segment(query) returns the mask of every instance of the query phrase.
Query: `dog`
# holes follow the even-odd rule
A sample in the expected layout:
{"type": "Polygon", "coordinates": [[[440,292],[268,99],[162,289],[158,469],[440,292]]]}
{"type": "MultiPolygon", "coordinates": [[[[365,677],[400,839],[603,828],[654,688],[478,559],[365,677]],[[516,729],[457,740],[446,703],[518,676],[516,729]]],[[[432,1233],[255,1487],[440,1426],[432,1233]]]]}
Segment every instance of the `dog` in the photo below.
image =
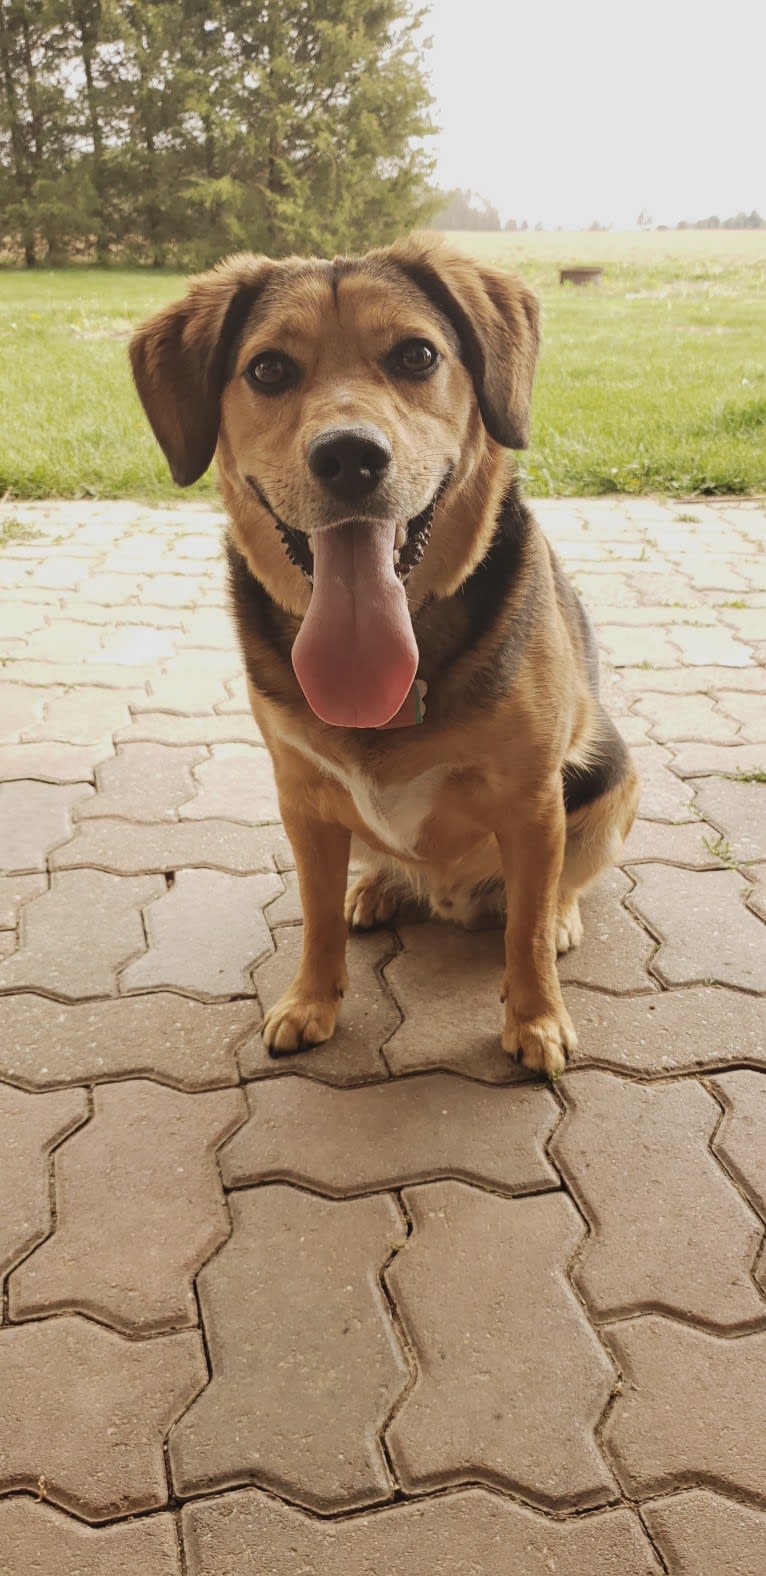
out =
{"type": "Polygon", "coordinates": [[[346,984],[347,929],[389,923],[404,898],[424,899],[434,915],[465,924],[492,907],[505,912],[504,1049],[530,1067],[557,1078],[577,1040],[560,988],[555,959],[583,937],[578,896],[601,869],[614,860],[635,816],[639,787],[629,752],[598,698],[598,655],[590,621],[513,479],[507,451],[525,449],[539,332],[538,300],[521,280],[474,262],[434,236],[416,235],[363,256],[324,261],[237,254],[191,282],[185,298],[159,311],[135,333],[130,346],[135,383],[150,424],[180,487],[196,482],[216,455],[220,486],[231,522],[227,543],[232,599],[255,718],[272,756],[283,822],[294,851],[304,916],[303,956],[295,981],[267,1016],[262,1033],[272,1056],[290,1055],[331,1037],[346,984]],[[347,893],[351,841],[362,853],[362,874],[347,893]]]}

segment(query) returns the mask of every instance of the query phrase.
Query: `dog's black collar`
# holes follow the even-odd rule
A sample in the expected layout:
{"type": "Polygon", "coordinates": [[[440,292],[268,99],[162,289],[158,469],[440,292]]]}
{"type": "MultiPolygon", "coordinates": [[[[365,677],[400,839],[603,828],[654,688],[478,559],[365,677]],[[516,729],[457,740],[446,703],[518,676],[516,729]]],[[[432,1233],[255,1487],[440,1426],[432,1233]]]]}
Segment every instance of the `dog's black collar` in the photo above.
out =
{"type": "MultiPolygon", "coordinates": [[[[427,546],[437,505],[448,487],[452,474],[452,468],[448,467],[430,501],[420,513],[408,521],[406,542],[400,551],[400,557],[396,569],[397,575],[403,582],[420,562],[427,546]]],[[[247,475],[245,480],[259,502],[275,522],[283,541],[288,558],[313,585],[313,554],[306,534],[287,525],[276,512],[254,477],[247,475]]]]}

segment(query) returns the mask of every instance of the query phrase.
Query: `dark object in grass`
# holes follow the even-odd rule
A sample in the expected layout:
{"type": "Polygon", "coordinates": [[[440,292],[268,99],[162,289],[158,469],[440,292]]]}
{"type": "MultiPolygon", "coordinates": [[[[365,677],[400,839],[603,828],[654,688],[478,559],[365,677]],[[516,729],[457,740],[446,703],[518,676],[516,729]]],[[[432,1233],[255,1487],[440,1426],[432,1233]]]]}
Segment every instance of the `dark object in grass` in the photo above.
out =
{"type": "Polygon", "coordinates": [[[569,268],[560,268],[559,273],[560,284],[571,283],[577,286],[581,286],[591,283],[599,283],[604,269],[597,267],[577,266],[569,268]]]}

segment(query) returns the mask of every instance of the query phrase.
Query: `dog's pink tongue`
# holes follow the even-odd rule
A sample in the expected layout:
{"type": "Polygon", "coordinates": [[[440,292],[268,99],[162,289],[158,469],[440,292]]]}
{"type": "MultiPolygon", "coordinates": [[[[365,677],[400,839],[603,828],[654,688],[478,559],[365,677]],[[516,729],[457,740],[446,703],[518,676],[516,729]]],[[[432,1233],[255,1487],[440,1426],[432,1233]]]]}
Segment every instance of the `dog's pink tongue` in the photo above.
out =
{"type": "Polygon", "coordinates": [[[418,654],[403,585],[396,577],[393,561],[395,523],[348,522],[313,532],[314,584],[310,605],[294,644],[292,657],[295,673],[312,710],[324,721],[338,726],[368,728],[381,727],[395,715],[405,700],[417,670],[418,654]]]}

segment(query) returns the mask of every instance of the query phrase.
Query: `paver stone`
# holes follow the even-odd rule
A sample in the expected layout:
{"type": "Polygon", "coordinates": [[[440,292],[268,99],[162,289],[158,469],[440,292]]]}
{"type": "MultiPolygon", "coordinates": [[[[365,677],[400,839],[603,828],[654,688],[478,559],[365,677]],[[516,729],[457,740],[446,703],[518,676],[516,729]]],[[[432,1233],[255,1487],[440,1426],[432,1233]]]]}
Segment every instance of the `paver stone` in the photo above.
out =
{"type": "Polygon", "coordinates": [[[54,1165],[58,1223],[55,1232],[9,1279],[9,1306],[12,1319],[26,1319],[52,1311],[83,1312],[127,1334],[152,1334],[198,1323],[192,1280],[200,1266],[229,1235],[230,1225],[215,1161],[215,1150],[247,1114],[243,1095],[234,1089],[199,1095],[182,1094],[150,1082],[132,1081],[95,1088],[93,1121],[61,1150],[54,1165]]]}
{"type": "Polygon", "coordinates": [[[181,1495],[253,1481],[315,1511],[347,1510],[390,1498],[393,1491],[378,1434],[408,1375],[407,1365],[396,1338],[378,1278],[385,1261],[406,1236],[406,1226],[392,1199],[384,1195],[337,1203],[277,1185],[230,1196],[233,1236],[199,1275],[198,1286],[213,1371],[211,1384],[170,1435],[169,1450],[174,1484],[181,1495]]]}
{"type": "Polygon", "coordinates": [[[602,1504],[614,1491],[610,1476],[593,1433],[614,1381],[611,1367],[569,1284],[566,1267],[584,1228],[570,1200],[558,1193],[509,1201],[454,1181],[406,1190],[403,1196],[414,1223],[413,1234],[387,1270],[386,1280],[413,1350],[417,1378],[387,1429],[390,1457],[403,1486],[411,1493],[477,1480],[515,1493],[540,1506],[560,1509],[602,1504]]]}

